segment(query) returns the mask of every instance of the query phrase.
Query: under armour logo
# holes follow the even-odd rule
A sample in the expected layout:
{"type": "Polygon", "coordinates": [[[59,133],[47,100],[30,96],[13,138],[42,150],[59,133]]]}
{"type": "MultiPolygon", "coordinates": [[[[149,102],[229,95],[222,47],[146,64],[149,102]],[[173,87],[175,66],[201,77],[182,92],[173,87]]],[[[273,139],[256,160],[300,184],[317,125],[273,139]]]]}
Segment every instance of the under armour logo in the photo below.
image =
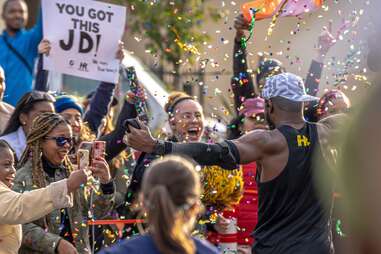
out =
{"type": "Polygon", "coordinates": [[[82,71],[88,72],[88,68],[87,70],[88,64],[85,62],[81,62],[80,65],[79,70],[82,71]]]}
{"type": "Polygon", "coordinates": [[[310,143],[307,137],[303,135],[298,135],[297,138],[298,147],[306,147],[310,146],[310,143]]]}

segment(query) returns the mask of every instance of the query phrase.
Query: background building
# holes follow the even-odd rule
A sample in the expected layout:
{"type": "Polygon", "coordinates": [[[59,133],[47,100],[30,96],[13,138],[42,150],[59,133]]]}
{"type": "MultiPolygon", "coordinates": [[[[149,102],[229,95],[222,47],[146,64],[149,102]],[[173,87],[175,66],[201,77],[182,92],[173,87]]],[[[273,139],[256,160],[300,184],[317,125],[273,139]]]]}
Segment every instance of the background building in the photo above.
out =
{"type": "MultiPolygon", "coordinates": [[[[255,72],[260,52],[266,57],[272,57],[281,60],[289,71],[294,72],[305,78],[310,63],[316,52],[314,48],[322,28],[328,24],[329,20],[333,20],[333,30],[336,31],[341,25],[343,19],[358,20],[357,25],[348,29],[336,45],[331,49],[325,63],[326,67],[321,81],[322,87],[320,94],[327,88],[334,88],[338,76],[342,77],[346,72],[357,74],[347,76],[348,80],[343,88],[350,97],[356,101],[362,94],[366,93],[368,85],[364,80],[358,81],[365,75],[369,76],[366,66],[366,45],[367,37],[371,28],[368,24],[373,1],[367,0],[357,0],[355,1],[327,1],[327,6],[318,12],[307,14],[301,19],[297,18],[283,18],[279,19],[272,36],[265,41],[266,34],[271,20],[265,20],[257,22],[253,39],[248,44],[248,59],[250,68],[255,72]]],[[[232,52],[234,36],[233,19],[239,12],[240,5],[247,0],[228,1],[224,0],[209,0],[208,3],[223,13],[223,17],[219,22],[204,21],[202,30],[208,33],[211,39],[201,51],[200,60],[209,60],[204,74],[200,75],[200,61],[192,65],[182,65],[180,83],[191,93],[201,98],[208,112],[223,118],[228,118],[227,109],[222,106],[221,99],[229,102],[231,98],[229,90],[232,67],[232,52]]],[[[127,22],[124,40],[126,44],[126,49],[154,71],[157,59],[150,54],[146,52],[144,45],[145,39],[131,34],[127,22]]],[[[85,81],[75,78],[65,76],[62,81],[65,88],[74,88],[82,93],[92,89],[98,83],[85,81]]],[[[39,0],[27,0],[32,12],[30,21],[32,24],[39,5],[39,0]]],[[[163,77],[164,83],[172,81],[172,74],[163,69],[163,77]]],[[[1,5],[5,0],[0,0],[1,5]]]]}

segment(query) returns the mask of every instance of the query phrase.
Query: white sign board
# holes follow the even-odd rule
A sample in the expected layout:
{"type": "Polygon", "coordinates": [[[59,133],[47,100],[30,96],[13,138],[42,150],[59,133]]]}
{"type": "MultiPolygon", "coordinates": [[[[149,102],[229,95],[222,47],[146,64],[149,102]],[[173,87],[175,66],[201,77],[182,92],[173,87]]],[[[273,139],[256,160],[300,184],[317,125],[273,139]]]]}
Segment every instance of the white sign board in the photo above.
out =
{"type": "Polygon", "coordinates": [[[49,70],[54,70],[63,73],[90,79],[113,83],[117,83],[119,76],[119,60],[116,59],[116,53],[118,49],[118,42],[122,38],[124,31],[126,16],[126,7],[89,0],[42,0],[43,22],[44,38],[50,41],[52,48],[49,55],[44,57],[44,69],[49,70]]]}

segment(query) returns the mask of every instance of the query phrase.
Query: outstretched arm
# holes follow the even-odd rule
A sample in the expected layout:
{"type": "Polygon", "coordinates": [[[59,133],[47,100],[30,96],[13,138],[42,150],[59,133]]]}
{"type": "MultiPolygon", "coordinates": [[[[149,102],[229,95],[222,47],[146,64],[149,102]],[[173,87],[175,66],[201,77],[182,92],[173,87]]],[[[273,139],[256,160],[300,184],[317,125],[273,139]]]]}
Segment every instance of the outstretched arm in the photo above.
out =
{"type": "Polygon", "coordinates": [[[202,165],[217,165],[227,169],[236,169],[238,164],[245,164],[253,161],[257,161],[261,160],[264,154],[270,152],[269,147],[271,144],[271,138],[268,131],[253,131],[236,140],[230,141],[226,141],[216,144],[198,143],[190,143],[186,144],[182,143],[165,142],[156,140],[152,137],[147,127],[140,123],[141,129],[136,129],[130,126],[130,133],[127,134],[127,144],[134,149],[149,153],[153,153],[158,155],[179,154],[189,156],[202,165]]]}
{"type": "Polygon", "coordinates": [[[0,183],[0,192],[1,200],[4,205],[0,206],[1,222],[4,224],[22,224],[31,222],[47,214],[55,209],[59,209],[64,207],[68,207],[72,205],[71,197],[68,192],[67,183],[66,179],[51,184],[45,188],[33,190],[29,192],[19,193],[6,188],[0,183]]]}

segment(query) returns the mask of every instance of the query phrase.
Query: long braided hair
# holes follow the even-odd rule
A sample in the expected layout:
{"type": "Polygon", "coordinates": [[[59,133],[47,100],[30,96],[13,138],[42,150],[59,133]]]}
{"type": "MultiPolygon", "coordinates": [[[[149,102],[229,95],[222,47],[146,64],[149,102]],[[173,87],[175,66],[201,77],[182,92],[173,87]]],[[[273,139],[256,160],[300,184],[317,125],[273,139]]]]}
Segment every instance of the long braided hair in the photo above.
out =
{"type": "MultiPolygon", "coordinates": [[[[47,187],[46,186],[45,176],[42,163],[42,143],[45,137],[54,129],[61,124],[68,124],[66,120],[61,116],[55,113],[43,113],[34,120],[31,130],[27,138],[27,146],[20,160],[19,168],[23,166],[30,160],[32,161],[32,177],[33,185],[39,188],[47,187]]],[[[73,167],[67,155],[64,160],[64,165],[67,171],[65,176],[69,176],[72,171],[73,171],[73,167]]]]}

